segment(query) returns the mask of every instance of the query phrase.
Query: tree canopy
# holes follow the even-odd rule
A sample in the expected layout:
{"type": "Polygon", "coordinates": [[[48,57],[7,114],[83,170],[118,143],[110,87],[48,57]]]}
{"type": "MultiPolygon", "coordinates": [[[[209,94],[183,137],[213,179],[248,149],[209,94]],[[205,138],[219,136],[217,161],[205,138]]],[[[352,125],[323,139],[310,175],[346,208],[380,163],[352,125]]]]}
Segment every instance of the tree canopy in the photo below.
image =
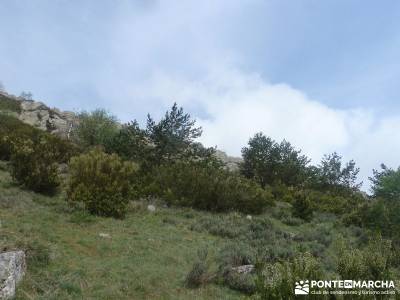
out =
{"type": "Polygon", "coordinates": [[[296,150],[290,143],[284,140],[280,143],[276,142],[262,133],[257,133],[254,137],[249,139],[248,146],[242,149],[243,162],[240,167],[242,174],[249,178],[255,178],[263,187],[277,183],[282,183],[291,186],[297,186],[303,182],[306,174],[306,167],[310,160],[304,155],[302,155],[300,150],[296,150]]]}
{"type": "Polygon", "coordinates": [[[175,102],[171,109],[165,113],[165,115],[157,124],[150,115],[148,115],[146,133],[154,148],[154,156],[157,162],[168,161],[184,156],[190,149],[195,139],[201,136],[202,132],[202,127],[195,127],[196,120],[191,119],[190,114],[184,112],[182,107],[179,107],[175,102]]]}

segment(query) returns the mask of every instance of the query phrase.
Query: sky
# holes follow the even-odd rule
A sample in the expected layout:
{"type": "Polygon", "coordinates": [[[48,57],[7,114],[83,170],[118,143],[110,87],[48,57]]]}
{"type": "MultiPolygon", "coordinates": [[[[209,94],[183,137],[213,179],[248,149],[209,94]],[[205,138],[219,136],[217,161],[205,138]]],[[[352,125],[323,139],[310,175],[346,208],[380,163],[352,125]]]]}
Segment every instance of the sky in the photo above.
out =
{"type": "Polygon", "coordinates": [[[400,83],[400,2],[395,0],[374,1],[342,0],[206,0],[200,1],[152,0],[1,0],[0,5],[0,80],[9,92],[18,95],[23,91],[31,91],[36,99],[60,109],[77,111],[104,108],[114,114],[123,122],[136,119],[143,123],[147,113],[159,118],[175,101],[191,114],[203,128],[204,134],[199,140],[208,146],[215,146],[231,155],[238,156],[250,137],[260,131],[277,140],[286,139],[309,156],[316,165],[325,153],[338,152],[347,160],[354,159],[361,169],[360,178],[368,188],[368,177],[382,162],[393,168],[400,166],[400,83]]]}

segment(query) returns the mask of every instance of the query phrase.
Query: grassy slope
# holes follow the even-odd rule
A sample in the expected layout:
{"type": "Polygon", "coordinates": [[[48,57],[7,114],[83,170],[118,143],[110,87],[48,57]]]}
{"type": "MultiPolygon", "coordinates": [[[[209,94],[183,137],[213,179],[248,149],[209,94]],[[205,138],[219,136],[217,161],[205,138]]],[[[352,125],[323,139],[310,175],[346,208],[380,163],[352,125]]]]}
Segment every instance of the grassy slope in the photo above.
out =
{"type": "Polygon", "coordinates": [[[23,282],[18,289],[17,299],[244,299],[246,296],[221,285],[209,284],[199,289],[190,289],[185,287],[184,280],[197,257],[198,250],[208,248],[212,273],[217,269],[217,264],[228,255],[229,250],[239,246],[251,251],[255,247],[270,248],[273,254],[284,259],[293,252],[308,251],[321,258],[328,273],[334,272],[335,240],[341,234],[350,243],[359,243],[365,233],[358,228],[346,228],[332,215],[317,215],[311,223],[304,223],[290,218],[290,210],[285,203],[281,203],[267,213],[249,220],[244,216],[233,213],[217,215],[185,209],[158,208],[156,213],[149,213],[144,204],[131,205],[127,218],[123,220],[95,217],[71,211],[61,196],[47,197],[24,190],[13,184],[4,162],[0,162],[0,251],[15,249],[26,249],[28,257],[28,272],[23,282]],[[99,237],[100,233],[110,234],[110,238],[99,237]]]}
{"type": "Polygon", "coordinates": [[[184,227],[163,223],[166,216],[178,218],[175,210],[165,210],[152,214],[138,207],[123,221],[103,218],[84,217],[68,212],[61,198],[49,198],[22,190],[12,184],[3,163],[0,172],[0,245],[2,250],[17,248],[28,249],[28,272],[23,282],[18,289],[17,299],[194,299],[241,299],[242,295],[226,288],[212,284],[200,289],[188,289],[184,287],[183,281],[196,256],[196,249],[206,245],[210,248],[217,248],[221,241],[207,234],[194,232],[184,227]],[[112,238],[101,238],[98,233],[108,233],[112,238]],[[47,264],[47,254],[51,258],[47,264]]]}

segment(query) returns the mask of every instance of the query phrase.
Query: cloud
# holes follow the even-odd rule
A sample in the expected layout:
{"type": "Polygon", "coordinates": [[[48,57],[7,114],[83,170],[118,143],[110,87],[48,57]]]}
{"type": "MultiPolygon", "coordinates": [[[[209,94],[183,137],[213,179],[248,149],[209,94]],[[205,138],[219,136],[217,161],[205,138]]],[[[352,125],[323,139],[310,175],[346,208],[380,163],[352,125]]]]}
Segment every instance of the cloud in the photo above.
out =
{"type": "Polygon", "coordinates": [[[365,182],[373,169],[383,162],[392,167],[397,167],[400,142],[394,138],[399,132],[400,116],[384,116],[381,111],[395,113],[398,90],[396,60],[400,41],[395,27],[386,24],[398,24],[397,9],[388,10],[379,5],[367,7],[355,19],[352,13],[343,16],[343,7],[348,12],[359,11],[357,2],[349,7],[349,3],[316,5],[310,10],[308,6],[300,3],[293,9],[293,1],[202,1],[190,1],[164,0],[103,2],[97,5],[66,1],[63,5],[47,0],[40,5],[6,0],[0,3],[0,33],[8,43],[0,43],[0,78],[10,91],[18,94],[23,90],[31,90],[38,99],[63,109],[90,109],[104,107],[115,113],[123,122],[137,118],[143,122],[148,111],[157,118],[175,101],[191,112],[204,128],[203,143],[210,146],[215,145],[233,155],[240,155],[240,150],[256,132],[261,131],[277,140],[287,139],[317,163],[325,152],[339,151],[347,161],[353,157],[361,168],[361,177],[365,182]],[[337,15],[344,21],[337,24],[337,15]],[[349,108],[358,103],[363,107],[349,108]]]}
{"type": "Polygon", "coordinates": [[[192,80],[158,71],[152,77],[145,85],[134,87],[131,92],[144,99],[152,99],[167,108],[173,100],[193,113],[204,130],[200,141],[209,146],[215,146],[231,155],[239,156],[242,147],[246,145],[249,138],[259,131],[279,141],[285,138],[312,159],[313,163],[318,163],[324,154],[336,151],[343,155],[345,160],[354,159],[361,168],[360,179],[364,181],[364,188],[368,188],[368,175],[383,162],[395,168],[399,163],[397,156],[400,150],[400,141],[393,138],[400,130],[400,116],[392,117],[378,118],[372,111],[360,108],[348,109],[335,109],[309,98],[305,93],[286,84],[270,84],[256,74],[249,74],[239,70],[221,67],[211,70],[204,78],[192,80]]]}

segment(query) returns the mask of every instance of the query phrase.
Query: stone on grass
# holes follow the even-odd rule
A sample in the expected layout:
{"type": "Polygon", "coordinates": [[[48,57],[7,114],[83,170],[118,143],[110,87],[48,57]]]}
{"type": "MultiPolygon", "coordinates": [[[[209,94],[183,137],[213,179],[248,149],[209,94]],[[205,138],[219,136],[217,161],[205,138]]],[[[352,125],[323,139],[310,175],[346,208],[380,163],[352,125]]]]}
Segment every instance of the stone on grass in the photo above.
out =
{"type": "Polygon", "coordinates": [[[151,212],[155,212],[156,211],[156,207],[153,205],[148,205],[147,208],[148,211],[151,212]]]}
{"type": "Polygon", "coordinates": [[[240,274],[246,274],[251,273],[254,269],[254,265],[241,265],[243,266],[233,267],[232,270],[240,274]]]}
{"type": "Polygon", "coordinates": [[[110,234],[106,233],[99,233],[99,236],[103,238],[111,238],[110,234]]]}
{"type": "Polygon", "coordinates": [[[252,220],[252,216],[251,215],[247,215],[246,218],[246,219],[251,220],[252,220]]]}
{"type": "Polygon", "coordinates": [[[25,257],[25,253],[22,251],[13,251],[11,252],[0,253],[0,299],[10,299],[15,296],[16,288],[17,284],[21,281],[25,273],[26,266],[25,257]]]}

